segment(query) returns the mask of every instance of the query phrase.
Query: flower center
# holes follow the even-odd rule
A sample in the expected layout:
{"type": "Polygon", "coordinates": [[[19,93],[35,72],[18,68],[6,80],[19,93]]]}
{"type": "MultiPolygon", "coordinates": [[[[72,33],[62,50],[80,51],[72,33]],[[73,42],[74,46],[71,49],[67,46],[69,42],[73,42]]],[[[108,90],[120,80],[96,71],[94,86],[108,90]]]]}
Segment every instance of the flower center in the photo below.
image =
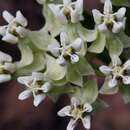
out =
{"type": "Polygon", "coordinates": [[[114,68],[113,67],[113,72],[112,72],[114,76],[119,77],[123,74],[124,70],[121,68],[123,67],[117,66],[114,68]]]}
{"type": "Polygon", "coordinates": [[[71,113],[73,117],[73,118],[78,119],[80,118],[81,120],[83,112],[81,108],[76,107],[75,109],[74,107],[71,113]]]}

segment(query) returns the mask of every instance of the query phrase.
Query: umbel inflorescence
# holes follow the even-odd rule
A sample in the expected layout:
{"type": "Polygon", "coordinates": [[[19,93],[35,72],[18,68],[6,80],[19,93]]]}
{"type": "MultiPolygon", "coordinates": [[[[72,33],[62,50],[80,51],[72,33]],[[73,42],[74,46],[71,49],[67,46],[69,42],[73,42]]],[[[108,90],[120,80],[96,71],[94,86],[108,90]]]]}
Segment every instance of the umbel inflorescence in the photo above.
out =
{"type": "Polygon", "coordinates": [[[21,53],[21,61],[13,61],[10,55],[0,51],[0,83],[9,81],[13,78],[17,77],[17,81],[26,88],[18,96],[18,100],[24,100],[33,96],[33,105],[37,107],[48,95],[53,101],[62,94],[66,94],[70,97],[71,103],[63,108],[57,114],[62,117],[66,116],[70,116],[70,122],[68,123],[67,130],[73,130],[78,122],[80,120],[86,129],[91,129],[91,116],[100,109],[109,106],[97,96],[100,94],[114,94],[120,91],[123,95],[123,98],[126,103],[130,101],[130,84],[130,60],[128,59],[122,62],[120,58],[124,51],[124,49],[130,47],[130,38],[125,34],[126,18],[125,16],[126,12],[126,7],[121,7],[118,11],[114,11],[111,0],[105,0],[103,13],[96,9],[92,9],[93,21],[95,22],[94,29],[86,29],[85,22],[87,19],[83,6],[83,0],[37,0],[38,3],[43,5],[43,15],[45,19],[45,24],[39,31],[32,31],[27,29],[28,21],[19,10],[16,12],[16,16],[14,16],[7,11],[3,11],[2,15],[7,23],[6,25],[0,27],[0,32],[3,41],[12,44],[17,44],[18,47],[21,53]],[[99,58],[98,54],[109,57],[110,61],[110,64],[104,65],[106,62],[99,58]],[[103,85],[98,84],[98,77],[102,77],[104,82],[103,85]],[[99,64],[92,61],[93,59],[97,59],[103,64],[99,64]]]}

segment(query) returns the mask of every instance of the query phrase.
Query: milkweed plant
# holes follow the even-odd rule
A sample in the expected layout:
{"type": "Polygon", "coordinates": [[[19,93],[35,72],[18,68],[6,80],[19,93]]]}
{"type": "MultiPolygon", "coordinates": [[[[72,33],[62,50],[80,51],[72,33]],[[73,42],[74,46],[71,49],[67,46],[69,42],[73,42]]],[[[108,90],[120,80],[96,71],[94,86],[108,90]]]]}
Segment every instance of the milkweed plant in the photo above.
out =
{"type": "Polygon", "coordinates": [[[33,97],[33,104],[36,108],[47,96],[54,101],[62,94],[68,94],[71,102],[56,113],[61,117],[69,116],[70,120],[66,130],[73,130],[79,121],[81,121],[85,129],[91,129],[91,120],[94,113],[109,106],[106,102],[99,98],[99,94],[109,95],[112,94],[121,93],[125,103],[129,103],[130,99],[130,56],[128,53],[127,58],[123,58],[122,55],[126,49],[130,47],[130,37],[126,35],[125,31],[126,29],[126,14],[129,3],[127,1],[105,0],[100,1],[104,4],[103,12],[96,9],[92,9],[92,19],[87,22],[89,23],[93,23],[93,29],[88,29],[85,23],[88,19],[85,14],[85,11],[83,7],[83,0],[36,0],[39,4],[43,5],[43,15],[45,19],[45,24],[39,31],[32,31],[27,28],[28,24],[27,20],[20,11],[16,11],[16,16],[14,16],[7,11],[3,11],[2,16],[7,23],[6,25],[0,27],[0,33],[3,41],[9,44],[17,44],[18,47],[21,53],[21,57],[20,61],[14,61],[10,55],[0,51],[0,83],[6,82],[16,78],[19,83],[23,86],[23,90],[18,96],[18,100],[25,100],[28,98],[33,97]],[[125,7],[117,7],[118,4],[125,7]]]}

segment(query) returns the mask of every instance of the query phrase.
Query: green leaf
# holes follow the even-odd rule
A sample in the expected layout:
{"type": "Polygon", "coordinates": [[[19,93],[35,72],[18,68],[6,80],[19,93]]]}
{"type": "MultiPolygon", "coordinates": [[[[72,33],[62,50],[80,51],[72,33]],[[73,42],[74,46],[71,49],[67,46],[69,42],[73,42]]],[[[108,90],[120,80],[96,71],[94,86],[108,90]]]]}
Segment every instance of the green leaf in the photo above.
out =
{"type": "Polygon", "coordinates": [[[115,55],[120,56],[122,52],[124,47],[123,46],[122,42],[121,41],[118,37],[113,34],[113,36],[112,34],[109,38],[108,36],[107,43],[107,48],[111,57],[113,57],[113,55],[115,55]]]}
{"type": "Polygon", "coordinates": [[[77,70],[76,66],[75,68],[75,65],[72,64],[68,64],[67,68],[67,72],[66,77],[67,81],[79,86],[82,86],[83,85],[83,81],[82,77],[77,70]]]}
{"type": "Polygon", "coordinates": [[[45,59],[42,52],[38,52],[40,53],[35,53],[34,55],[34,59],[32,63],[33,64],[31,64],[27,66],[17,70],[15,73],[15,75],[19,76],[20,75],[27,75],[32,73],[33,72],[39,71],[43,69],[44,69],[45,65],[45,59]]]}
{"type": "Polygon", "coordinates": [[[47,62],[46,60],[47,63],[45,75],[50,79],[53,80],[60,80],[64,78],[66,74],[66,66],[62,66],[57,63],[55,58],[51,57],[53,56],[46,55],[47,62]]]}
{"type": "Polygon", "coordinates": [[[110,106],[107,104],[107,103],[100,99],[96,100],[92,105],[93,109],[93,112],[101,111],[106,108],[110,106]]]}
{"type": "Polygon", "coordinates": [[[130,4],[129,0],[112,0],[112,3],[115,5],[120,6],[124,6],[122,5],[126,6],[130,6],[130,4]]]}
{"type": "Polygon", "coordinates": [[[120,91],[123,95],[123,99],[125,103],[129,103],[130,101],[130,89],[129,85],[123,85],[123,83],[120,87],[120,91]]]}
{"type": "Polygon", "coordinates": [[[78,89],[74,95],[75,97],[79,98],[80,101],[84,104],[86,102],[90,103],[90,104],[95,102],[98,96],[98,88],[97,84],[95,80],[90,80],[86,82],[82,88],[78,89]]]}
{"type": "Polygon", "coordinates": [[[119,34],[118,37],[122,42],[124,46],[124,48],[130,48],[130,37],[123,32],[119,34]]]}
{"type": "Polygon", "coordinates": [[[94,75],[95,74],[93,69],[86,59],[84,57],[80,57],[79,63],[78,61],[75,65],[77,70],[81,75],[85,76],[90,75],[94,75]]]}
{"type": "Polygon", "coordinates": [[[104,52],[103,51],[106,44],[106,38],[104,34],[103,33],[99,33],[98,37],[97,38],[88,49],[89,52],[98,53],[104,52]]]}
{"type": "Polygon", "coordinates": [[[91,42],[95,41],[98,35],[98,31],[96,30],[89,30],[84,27],[80,24],[78,25],[77,26],[77,30],[79,35],[83,40],[87,42],[91,42]]]}
{"type": "Polygon", "coordinates": [[[24,67],[31,64],[33,61],[33,55],[32,51],[28,45],[24,43],[20,43],[19,45],[18,43],[18,48],[20,49],[21,55],[21,60],[15,63],[17,67],[17,69],[24,67]]]}
{"type": "Polygon", "coordinates": [[[111,79],[108,77],[107,76],[102,87],[100,88],[99,93],[102,94],[109,95],[116,94],[118,91],[118,87],[117,86],[113,88],[110,88],[108,85],[108,81],[111,79]]]}

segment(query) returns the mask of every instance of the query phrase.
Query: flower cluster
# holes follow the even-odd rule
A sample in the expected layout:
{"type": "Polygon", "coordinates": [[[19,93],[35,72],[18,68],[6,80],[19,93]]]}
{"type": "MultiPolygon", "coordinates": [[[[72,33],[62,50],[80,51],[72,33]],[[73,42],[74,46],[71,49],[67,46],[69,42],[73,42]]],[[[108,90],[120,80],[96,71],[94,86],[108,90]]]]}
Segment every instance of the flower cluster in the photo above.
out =
{"type": "Polygon", "coordinates": [[[28,24],[27,20],[20,11],[17,11],[15,17],[7,11],[3,11],[2,16],[8,24],[0,27],[0,35],[2,36],[2,40],[8,43],[16,44],[21,54],[21,59],[18,61],[14,61],[10,55],[0,51],[0,83],[6,82],[17,77],[17,81],[26,88],[18,96],[18,100],[24,100],[33,97],[33,104],[36,108],[48,96],[49,98],[54,100],[62,94],[68,94],[71,99],[71,103],[60,110],[57,114],[62,117],[68,116],[71,118],[66,130],[73,130],[79,121],[81,121],[85,129],[91,129],[91,116],[97,111],[108,106],[97,96],[100,94],[113,94],[119,92],[123,93],[124,102],[130,102],[130,62],[129,55],[124,56],[127,61],[122,64],[121,59],[123,54],[124,48],[130,48],[130,37],[125,34],[126,18],[125,16],[126,12],[126,8],[122,7],[115,13],[114,13],[111,0],[105,0],[103,13],[96,9],[92,10],[95,27],[91,30],[86,28],[86,20],[91,21],[87,15],[89,14],[84,15],[83,4],[83,0],[37,0],[38,3],[43,5],[43,14],[45,19],[45,23],[44,27],[37,31],[32,31],[26,28],[28,24]],[[98,77],[102,76],[103,86],[98,88],[98,77]],[[109,55],[110,59],[100,58],[100,56],[95,54],[102,54],[104,56],[109,55]],[[103,64],[107,63],[110,62],[108,66],[103,64]],[[98,63],[102,63],[99,68],[98,63]]]}

